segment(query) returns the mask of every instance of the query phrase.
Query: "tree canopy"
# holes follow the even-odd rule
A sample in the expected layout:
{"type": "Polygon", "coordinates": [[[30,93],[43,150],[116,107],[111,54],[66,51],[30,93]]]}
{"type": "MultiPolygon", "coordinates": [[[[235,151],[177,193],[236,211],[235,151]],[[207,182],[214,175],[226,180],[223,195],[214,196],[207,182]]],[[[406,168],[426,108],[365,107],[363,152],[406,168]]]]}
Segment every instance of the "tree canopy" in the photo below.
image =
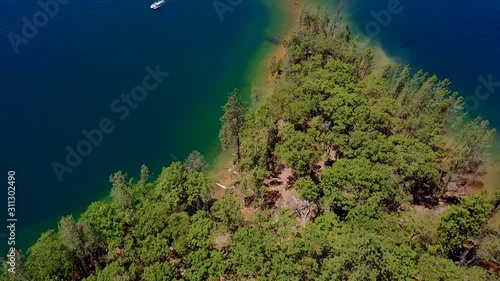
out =
{"type": "Polygon", "coordinates": [[[234,152],[237,171],[234,188],[214,196],[215,181],[210,177],[204,157],[198,152],[191,153],[184,162],[174,161],[154,178],[145,164],[141,167],[137,181],[120,171],[110,176],[110,200],[94,202],[81,215],[62,217],[56,229],[45,232],[17,263],[19,273],[15,276],[4,271],[0,281],[17,280],[52,281],[69,280],[102,281],[221,280],[437,280],[500,280],[500,231],[499,216],[500,194],[471,193],[470,189],[491,162],[489,151],[494,133],[486,120],[468,118],[460,97],[448,89],[449,81],[407,67],[390,65],[382,71],[375,71],[372,52],[361,47],[339,15],[332,19],[321,9],[307,8],[301,12],[298,28],[286,43],[286,55],[273,61],[271,68],[276,78],[276,87],[270,96],[263,97],[256,84],[252,84],[253,105],[246,110],[237,89],[232,92],[222,112],[220,138],[223,149],[234,152]]]}

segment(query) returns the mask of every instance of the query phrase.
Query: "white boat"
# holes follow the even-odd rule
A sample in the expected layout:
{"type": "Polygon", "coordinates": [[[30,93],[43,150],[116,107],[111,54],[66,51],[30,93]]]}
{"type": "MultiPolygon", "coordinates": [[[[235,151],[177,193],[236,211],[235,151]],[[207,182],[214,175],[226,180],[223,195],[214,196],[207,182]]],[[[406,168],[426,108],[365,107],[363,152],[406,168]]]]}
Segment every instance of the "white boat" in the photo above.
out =
{"type": "Polygon", "coordinates": [[[153,9],[157,9],[161,7],[165,2],[165,0],[159,0],[151,4],[150,8],[153,9]]]}

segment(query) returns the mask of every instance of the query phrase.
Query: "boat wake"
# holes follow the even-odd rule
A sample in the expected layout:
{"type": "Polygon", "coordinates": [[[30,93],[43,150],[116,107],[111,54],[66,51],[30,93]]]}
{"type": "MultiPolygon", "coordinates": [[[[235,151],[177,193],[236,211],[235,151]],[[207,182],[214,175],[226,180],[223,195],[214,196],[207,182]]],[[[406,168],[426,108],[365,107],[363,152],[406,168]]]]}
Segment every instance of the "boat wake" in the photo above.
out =
{"type": "Polygon", "coordinates": [[[165,4],[166,3],[171,3],[179,1],[177,0],[159,0],[151,4],[150,8],[155,10],[159,8],[165,4]]]}
{"type": "Polygon", "coordinates": [[[150,8],[153,9],[157,9],[161,7],[165,2],[165,0],[160,0],[158,1],[157,1],[151,4],[150,8]]]}

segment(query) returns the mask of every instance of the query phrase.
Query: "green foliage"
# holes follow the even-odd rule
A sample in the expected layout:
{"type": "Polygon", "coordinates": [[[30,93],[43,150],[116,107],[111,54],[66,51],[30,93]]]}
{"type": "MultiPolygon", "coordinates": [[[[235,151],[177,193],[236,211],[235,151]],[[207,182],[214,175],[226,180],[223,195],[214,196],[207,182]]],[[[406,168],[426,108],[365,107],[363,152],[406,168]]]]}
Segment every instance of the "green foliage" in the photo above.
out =
{"type": "Polygon", "coordinates": [[[168,241],[164,238],[159,235],[154,236],[154,235],[149,235],[143,240],[139,241],[138,249],[139,248],[138,254],[142,262],[146,265],[150,265],[157,261],[161,261],[166,260],[170,252],[169,247],[168,241]]]}
{"type": "Polygon", "coordinates": [[[374,234],[359,232],[358,233],[348,234],[343,236],[334,244],[333,249],[329,256],[323,264],[320,280],[409,280],[413,275],[414,254],[408,249],[393,247],[388,248],[385,244],[381,242],[381,238],[374,234]]]}
{"type": "Polygon", "coordinates": [[[199,211],[190,218],[191,222],[191,226],[188,233],[187,237],[188,243],[191,248],[208,248],[212,242],[210,240],[211,232],[214,226],[214,222],[210,219],[209,214],[205,211],[199,211]]]}
{"type": "Polygon", "coordinates": [[[424,255],[419,258],[419,261],[417,265],[418,269],[417,275],[420,280],[439,281],[448,281],[461,280],[460,275],[454,262],[450,260],[438,257],[434,257],[429,255],[424,255]]]}
{"type": "Polygon", "coordinates": [[[15,253],[15,260],[13,264],[9,257],[5,260],[0,260],[1,267],[0,268],[0,281],[30,281],[34,279],[30,275],[25,266],[26,256],[21,252],[17,250],[13,253],[15,253]]]}
{"type": "Polygon", "coordinates": [[[85,221],[95,230],[97,235],[108,242],[111,249],[112,248],[119,244],[122,238],[124,231],[125,223],[123,217],[123,213],[118,209],[114,207],[108,203],[102,202],[93,202],[81,216],[80,220],[85,221]]]}
{"type": "Polygon", "coordinates": [[[141,240],[149,236],[154,236],[163,232],[166,227],[167,229],[167,219],[169,218],[168,205],[162,202],[149,203],[148,206],[137,211],[137,219],[136,219],[134,236],[141,240]]]}
{"type": "Polygon", "coordinates": [[[119,263],[118,261],[107,266],[100,272],[97,275],[96,281],[129,281],[133,280],[131,275],[124,266],[119,263]]]}
{"type": "Polygon", "coordinates": [[[333,209],[346,212],[361,204],[366,203],[372,197],[377,195],[380,201],[392,198],[396,195],[396,184],[389,168],[386,166],[378,164],[373,165],[367,159],[360,158],[351,160],[343,159],[339,160],[335,165],[324,170],[321,174],[321,186],[325,195],[324,198],[333,209]]]}
{"type": "Polygon", "coordinates": [[[155,192],[162,200],[164,202],[169,206],[169,209],[174,210],[181,208],[182,203],[186,201],[186,195],[185,184],[187,176],[187,172],[184,166],[179,162],[174,162],[168,167],[163,169],[160,175],[157,180],[155,192]]]}
{"type": "Polygon", "coordinates": [[[236,230],[243,222],[243,216],[240,211],[241,207],[241,203],[234,192],[230,190],[224,194],[224,196],[215,202],[211,209],[211,213],[215,220],[219,221],[223,226],[232,231],[236,230]]]}
{"type": "Polygon", "coordinates": [[[123,210],[126,211],[130,210],[133,204],[132,199],[131,190],[127,187],[124,185],[115,185],[111,190],[111,191],[110,195],[113,200],[113,204],[114,203],[123,210]]]}
{"type": "Polygon", "coordinates": [[[487,236],[481,239],[481,242],[479,246],[477,254],[479,258],[483,261],[489,263],[487,262],[498,264],[500,264],[500,236],[498,235],[488,234],[487,236]]]}
{"type": "Polygon", "coordinates": [[[72,260],[70,252],[64,245],[59,235],[52,230],[44,233],[33,246],[29,248],[28,253],[29,258],[26,262],[26,268],[30,273],[34,281],[61,281],[65,279],[72,267],[72,260]]]}
{"type": "Polygon", "coordinates": [[[207,171],[208,167],[208,164],[201,153],[195,150],[196,151],[191,152],[184,162],[184,166],[186,169],[188,173],[199,172],[203,172],[207,171]]]}
{"type": "Polygon", "coordinates": [[[255,277],[264,267],[269,266],[266,262],[265,250],[266,244],[263,231],[257,228],[241,227],[235,234],[233,242],[231,246],[231,263],[236,273],[237,280],[238,279],[255,277]]]}
{"type": "Polygon", "coordinates": [[[485,194],[467,197],[458,205],[451,207],[443,216],[439,226],[439,230],[441,237],[441,243],[443,251],[449,255],[454,254],[459,248],[464,247],[464,243],[479,234],[484,224],[487,220],[493,207],[487,199],[485,194]]]}
{"type": "Polygon", "coordinates": [[[210,184],[207,176],[205,173],[196,171],[188,172],[183,164],[179,162],[173,162],[168,168],[164,168],[157,181],[156,184],[155,194],[168,206],[167,209],[172,211],[179,210],[184,210],[190,207],[199,207],[206,203],[208,199],[210,184]]]}
{"type": "Polygon", "coordinates": [[[280,162],[285,165],[289,166],[296,170],[301,174],[305,174],[309,171],[311,162],[319,157],[318,151],[314,149],[315,144],[314,139],[308,134],[295,130],[292,124],[285,124],[279,134],[279,137],[284,141],[277,145],[275,153],[280,162]]]}
{"type": "Polygon", "coordinates": [[[458,267],[453,261],[444,258],[427,255],[422,255],[419,259],[417,266],[418,270],[417,276],[418,280],[441,281],[471,280],[484,281],[499,280],[493,277],[493,273],[490,273],[477,267],[463,268],[458,267]]]}
{"type": "Polygon", "coordinates": [[[237,89],[230,93],[227,103],[222,108],[224,113],[221,119],[222,126],[219,134],[219,138],[221,142],[223,150],[229,150],[236,149],[237,153],[237,158],[240,159],[240,132],[243,125],[244,119],[244,108],[239,96],[239,93],[237,89]]]}
{"type": "Polygon", "coordinates": [[[269,115],[266,108],[260,107],[250,109],[245,117],[245,121],[241,130],[241,157],[239,164],[244,170],[250,170],[255,167],[265,168],[269,161],[269,150],[275,145],[277,132],[269,115]]]}
{"type": "Polygon", "coordinates": [[[265,178],[269,176],[269,172],[264,169],[260,168],[254,168],[246,172],[242,177],[239,187],[247,194],[252,195],[262,195],[264,187],[263,186],[263,182],[265,178]]]}
{"type": "MultiPolygon", "coordinates": [[[[413,210],[401,214],[402,216],[399,220],[398,225],[404,230],[403,234],[410,238],[409,242],[413,249],[420,255],[426,253],[431,254],[436,253],[439,247],[439,238],[438,227],[440,218],[432,215],[428,212],[420,212],[413,210]]],[[[393,228],[389,228],[388,231],[393,231],[393,228]]]]}
{"type": "Polygon", "coordinates": [[[472,121],[462,124],[456,141],[452,145],[450,149],[450,159],[447,163],[448,176],[447,183],[451,180],[470,172],[481,172],[481,169],[491,163],[491,159],[489,156],[489,150],[496,130],[488,128],[489,124],[488,122],[478,117],[472,121]]]}
{"type": "Polygon", "coordinates": [[[142,165],[141,167],[140,174],[140,182],[143,186],[149,179],[150,177],[150,172],[147,166],[146,165],[142,165]]]}
{"type": "Polygon", "coordinates": [[[211,182],[206,173],[198,172],[193,172],[188,174],[186,181],[186,187],[187,203],[188,207],[194,208],[196,209],[203,208],[209,200],[209,195],[211,186],[211,182]]]}
{"type": "Polygon", "coordinates": [[[318,199],[320,195],[320,190],[318,186],[314,183],[310,177],[303,177],[301,178],[300,178],[295,182],[294,187],[304,199],[312,201],[314,201],[318,199]]]}
{"type": "Polygon", "coordinates": [[[59,223],[58,232],[59,230],[59,235],[64,246],[71,252],[77,254],[82,254],[84,246],[83,240],[82,233],[80,228],[74,220],[72,216],[67,216],[63,217],[59,223]]]}
{"type": "Polygon", "coordinates": [[[467,180],[477,178],[491,161],[488,151],[494,134],[487,121],[480,119],[465,121],[462,100],[448,89],[449,81],[401,66],[389,66],[380,72],[374,72],[373,52],[361,49],[340,15],[331,20],[325,10],[308,8],[301,13],[298,28],[286,43],[287,55],[273,61],[272,70],[277,76],[274,93],[264,99],[254,83],[251,87],[253,106],[246,112],[236,89],[232,92],[223,108],[222,125],[219,136],[224,150],[235,152],[238,171],[234,186],[218,199],[211,198],[212,179],[208,176],[207,163],[199,152],[193,151],[184,162],[174,162],[153,179],[148,168],[143,164],[136,182],[120,171],[110,176],[110,202],[95,202],[76,220],[71,216],[62,217],[57,232],[47,231],[28,251],[27,259],[20,258],[17,265],[19,272],[16,276],[0,275],[0,281],[24,280],[45,281],[79,280],[92,281],[231,280],[440,280],[499,280],[498,274],[475,266],[496,265],[500,263],[498,227],[491,227],[493,209],[500,205],[499,193],[490,199],[484,194],[464,198],[443,213],[414,204],[433,205],[467,180]],[[273,203],[268,192],[270,186],[280,192],[281,197],[272,208],[263,207],[273,203]],[[247,208],[242,204],[249,195],[255,199],[247,208]]]}
{"type": "Polygon", "coordinates": [[[174,281],[179,280],[178,275],[175,269],[171,265],[166,262],[159,262],[145,268],[143,273],[142,278],[145,281],[174,281]]]}

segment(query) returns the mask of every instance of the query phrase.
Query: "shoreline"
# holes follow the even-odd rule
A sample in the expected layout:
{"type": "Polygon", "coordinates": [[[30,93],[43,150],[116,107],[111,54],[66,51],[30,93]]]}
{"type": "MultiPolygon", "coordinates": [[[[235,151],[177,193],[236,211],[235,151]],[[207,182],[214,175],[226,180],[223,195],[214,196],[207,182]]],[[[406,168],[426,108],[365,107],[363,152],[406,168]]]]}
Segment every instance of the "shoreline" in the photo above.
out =
{"type": "MultiPolygon", "coordinates": [[[[54,215],[30,225],[18,231],[18,240],[21,246],[17,248],[25,252],[37,242],[41,234],[51,229],[57,229],[58,223],[62,216],[71,215],[75,218],[78,218],[82,212],[86,210],[93,202],[109,200],[109,187],[106,180],[100,181],[105,191],[93,198],[75,211],[69,210],[59,214],[54,215]]],[[[282,0],[270,0],[268,1],[262,0],[263,5],[271,16],[269,27],[266,27],[264,35],[271,33],[270,29],[276,29],[281,30],[284,26],[288,29],[289,20],[287,11],[297,5],[293,5],[293,2],[282,0]],[[278,11],[272,9],[277,7],[281,9],[278,11]],[[286,19],[284,25],[282,19],[286,19]]],[[[248,73],[254,72],[267,71],[267,62],[263,62],[264,58],[262,52],[267,54],[270,50],[265,40],[259,44],[257,51],[251,56],[244,58],[245,62],[244,72],[238,74],[246,83],[248,73]],[[263,64],[264,68],[258,68],[251,65],[256,62],[263,64]]],[[[210,167],[209,170],[209,175],[213,175],[213,171],[221,169],[219,163],[230,163],[230,155],[218,152],[219,141],[217,137],[215,140],[206,141],[204,146],[209,147],[204,153],[205,159],[209,160],[210,167]]],[[[151,176],[156,178],[161,172],[161,168],[158,172],[154,172],[151,176]]],[[[221,79],[220,83],[227,83],[226,79],[221,79]]],[[[162,166],[168,166],[170,159],[162,166]]],[[[242,91],[247,86],[241,86],[242,91]]],[[[297,0],[302,2],[311,0],[297,0]]],[[[151,163],[146,163],[149,167],[151,163]]],[[[139,170],[140,166],[138,166],[137,171],[139,170]]],[[[233,81],[233,79],[227,79],[228,80],[233,81]]]]}
{"type": "MultiPolygon", "coordinates": [[[[297,25],[297,19],[300,11],[305,5],[312,4],[328,7],[330,13],[335,13],[338,1],[329,2],[327,3],[323,0],[307,0],[283,1],[278,4],[276,0],[269,2],[263,2],[268,9],[283,9],[278,12],[284,14],[274,20],[274,12],[270,12],[273,17],[273,22],[268,29],[273,29],[279,20],[283,20],[281,28],[277,37],[272,37],[280,39],[279,44],[269,47],[264,44],[251,61],[244,80],[249,83],[254,82],[261,91],[263,97],[266,98],[273,92],[275,79],[271,74],[268,67],[273,57],[282,58],[286,52],[284,41],[288,40],[297,25]]],[[[479,186],[471,188],[469,192],[473,193],[485,190],[489,192],[494,192],[499,189],[495,184],[500,177],[500,166],[498,163],[500,156],[493,155],[494,164],[486,168],[487,172],[478,179],[479,186]]],[[[232,156],[225,152],[221,152],[213,162],[213,167],[209,172],[215,183],[219,182],[225,185],[230,183],[230,170],[232,156]]],[[[388,64],[410,64],[403,58],[389,56],[381,45],[373,43],[366,46],[372,49],[375,64],[374,71],[381,71],[388,64]]],[[[214,199],[219,197],[226,191],[218,187],[213,191],[214,199]]],[[[349,18],[348,13],[345,17],[347,22],[351,25],[356,25],[349,18]]],[[[247,89],[240,89],[243,93],[247,93],[247,89]]],[[[494,143],[500,143],[497,138],[494,143]]],[[[363,40],[367,38],[359,38],[363,40]]]]}
{"type": "MultiPolygon", "coordinates": [[[[184,161],[171,155],[171,165],[163,168],[162,173],[146,173],[142,165],[139,180],[116,175],[110,176],[111,193],[97,205],[87,205],[85,213],[61,218],[53,232],[40,236],[29,256],[26,251],[22,275],[27,278],[59,280],[117,278],[140,280],[155,280],[163,275],[166,279],[249,279],[275,276],[286,279],[290,277],[313,279],[325,277],[324,273],[337,272],[346,278],[356,277],[361,270],[336,268],[327,263],[336,258],[340,265],[357,261],[359,256],[366,256],[358,268],[370,267],[369,261],[381,257],[378,253],[367,256],[362,248],[375,242],[382,250],[402,248],[404,253],[393,253],[368,273],[376,278],[427,279],[437,274],[485,280],[495,279],[499,265],[489,248],[499,240],[493,234],[500,231],[500,213],[496,209],[498,200],[488,194],[499,173],[497,162],[478,163],[476,155],[484,155],[493,150],[474,145],[474,140],[490,134],[487,129],[468,120],[456,129],[447,120],[460,119],[463,111],[446,116],[462,99],[449,96],[448,87],[442,87],[440,80],[420,80],[413,77],[415,69],[410,74],[382,75],[384,66],[394,66],[402,61],[375,42],[364,44],[329,25],[325,24],[323,14],[313,9],[321,0],[261,0],[255,3],[262,16],[257,28],[246,26],[247,32],[238,34],[237,42],[228,54],[231,63],[240,67],[220,70],[220,81],[233,78],[235,82],[213,88],[218,97],[205,95],[213,103],[197,103],[212,116],[204,120],[206,138],[197,139],[212,152],[204,151],[200,158],[187,157],[184,161]],[[226,104],[223,108],[222,126],[217,120],[221,105],[227,101],[226,87],[239,87],[245,115],[242,128],[236,124],[240,105],[226,104]],[[229,125],[239,128],[229,136],[237,135],[242,157],[236,158],[234,141],[228,151],[222,151],[216,134],[220,128],[229,125]],[[276,59],[287,60],[281,75],[272,76],[269,65],[276,59]],[[314,241],[301,253],[302,241],[309,236],[324,237],[335,233],[335,239],[314,241]],[[277,258],[262,253],[275,251],[285,266],[264,266],[274,262],[277,258]],[[450,233],[463,223],[475,225],[466,233],[450,233]],[[415,243],[412,238],[421,231],[425,225],[427,236],[415,243]],[[438,270],[429,270],[429,264],[452,264],[438,270]],[[480,128],[467,138],[469,123],[480,128]],[[260,100],[251,99],[254,85],[258,88],[260,100]],[[385,226],[385,230],[366,227],[367,223],[385,226]],[[370,49],[374,58],[367,59],[365,51],[370,49]],[[343,247],[349,255],[334,251],[343,247]],[[201,261],[193,262],[192,256],[201,257],[201,261]],[[294,269],[295,262],[306,266],[294,269]],[[378,116],[374,122],[365,116],[378,116]],[[411,103],[415,100],[423,102],[417,106],[411,103]],[[299,252],[296,257],[286,252],[299,252]],[[311,270],[310,263],[318,265],[311,270]]],[[[5,266],[0,278],[12,279],[5,266]]],[[[189,146],[194,145],[185,138],[179,138],[189,146]]],[[[11,260],[10,270],[18,266],[11,260]]],[[[335,14],[335,9],[330,8],[327,14],[335,14]]],[[[195,133],[195,126],[187,130],[195,133]]]]}
{"type": "MultiPolygon", "coordinates": [[[[244,77],[245,85],[250,85],[253,81],[261,92],[264,98],[268,97],[273,91],[275,79],[271,74],[269,68],[269,64],[274,56],[278,59],[285,55],[286,49],[283,43],[289,39],[292,33],[297,26],[299,13],[304,6],[308,4],[314,4],[318,0],[297,0],[291,1],[276,0],[272,1],[262,1],[264,6],[270,11],[272,22],[266,30],[265,35],[268,36],[268,40],[262,42],[261,46],[254,57],[250,60],[248,69],[245,72],[244,77]],[[277,39],[278,43],[270,42],[271,39],[277,39]]],[[[212,162],[212,167],[209,171],[209,175],[213,180],[214,189],[212,193],[212,197],[217,198],[221,197],[226,191],[215,184],[218,183],[225,185],[230,185],[231,170],[230,169],[233,156],[226,152],[222,151],[212,162]]],[[[244,94],[245,99],[250,96],[249,86],[248,89],[244,88],[239,90],[244,94]]]]}
{"type": "MultiPolygon", "coordinates": [[[[500,140],[498,132],[500,128],[497,128],[497,133],[493,141],[491,149],[491,156],[494,163],[490,166],[485,167],[486,173],[477,179],[477,183],[473,186],[471,186],[469,192],[471,193],[475,193],[483,191],[494,192],[500,189],[496,183],[500,178],[500,140]]],[[[390,56],[386,50],[381,46],[379,42],[372,42],[366,45],[367,48],[371,48],[375,62],[374,71],[382,71],[387,64],[391,64],[395,65],[399,64],[404,65],[412,65],[408,58],[396,56],[390,56]]],[[[349,12],[344,9],[345,19],[353,28],[353,30],[357,30],[356,24],[350,17],[349,12]]],[[[316,2],[324,4],[329,8],[335,7],[338,4],[336,0],[334,4],[329,3],[325,3],[325,0],[316,0],[316,2]]],[[[370,39],[361,37],[360,40],[368,40],[370,39]]],[[[459,91],[457,95],[459,95],[465,98],[459,91]]]]}
{"type": "MultiPolygon", "coordinates": [[[[281,28],[278,35],[271,39],[276,39],[277,44],[275,43],[270,49],[266,50],[262,50],[258,53],[263,56],[260,60],[258,56],[254,61],[257,60],[257,66],[251,71],[252,75],[246,75],[255,77],[254,81],[263,93],[264,97],[265,97],[273,92],[275,79],[271,74],[269,69],[269,65],[273,57],[280,58],[284,56],[286,52],[286,49],[284,45],[285,41],[291,37],[292,32],[296,29],[298,22],[298,17],[300,12],[305,5],[315,2],[315,0],[296,0],[294,1],[288,1],[280,3],[274,3],[274,5],[278,5],[280,7],[273,7],[273,3],[265,2],[270,10],[278,8],[281,8],[283,14],[279,19],[283,20],[281,28]],[[261,54],[264,51],[266,54],[261,54]]],[[[264,45],[262,49],[266,49],[264,45]]]]}

